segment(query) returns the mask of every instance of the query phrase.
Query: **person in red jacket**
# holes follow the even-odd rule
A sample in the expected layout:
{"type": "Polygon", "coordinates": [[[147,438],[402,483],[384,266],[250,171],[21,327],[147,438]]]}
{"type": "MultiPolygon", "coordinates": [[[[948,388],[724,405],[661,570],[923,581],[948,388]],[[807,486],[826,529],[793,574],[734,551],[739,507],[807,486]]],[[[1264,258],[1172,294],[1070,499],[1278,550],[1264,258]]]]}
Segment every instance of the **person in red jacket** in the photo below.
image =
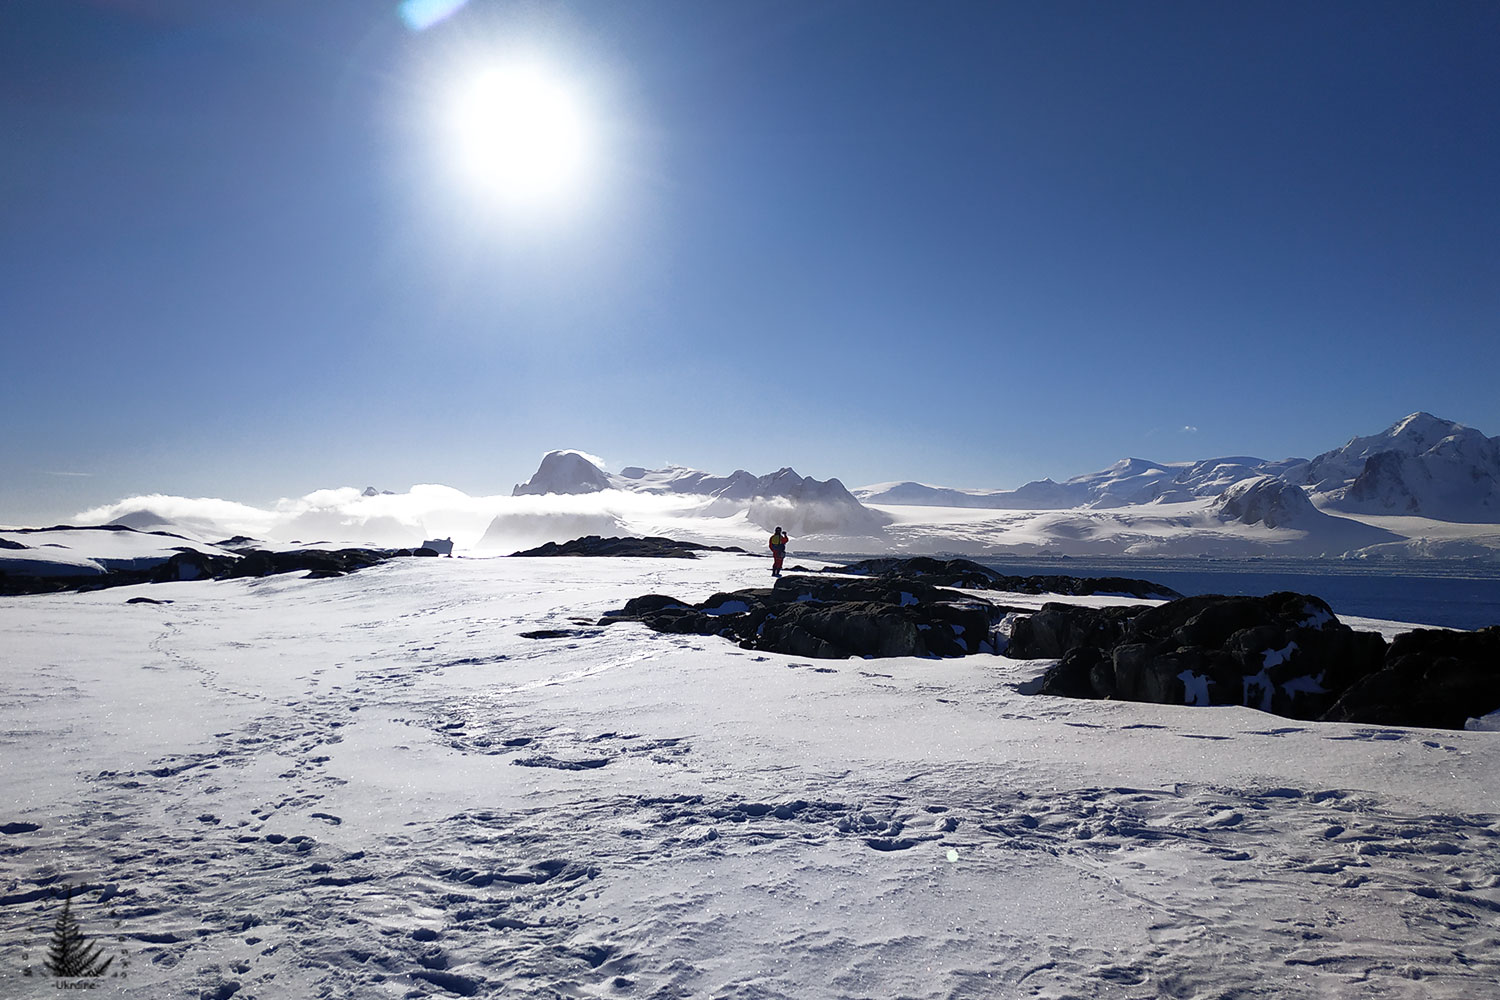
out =
{"type": "Polygon", "coordinates": [[[772,572],[773,576],[780,576],[787,545],[789,538],[783,531],[782,526],[777,526],[774,533],[770,536],[769,547],[773,555],[773,565],[772,572]]]}

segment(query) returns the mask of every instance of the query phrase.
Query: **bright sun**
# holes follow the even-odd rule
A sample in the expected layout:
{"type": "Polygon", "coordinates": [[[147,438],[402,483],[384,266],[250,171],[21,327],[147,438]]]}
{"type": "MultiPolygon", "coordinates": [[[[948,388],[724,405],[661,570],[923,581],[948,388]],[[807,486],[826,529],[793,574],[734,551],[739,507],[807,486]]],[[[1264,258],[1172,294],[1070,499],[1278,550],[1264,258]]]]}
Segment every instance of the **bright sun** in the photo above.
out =
{"type": "Polygon", "coordinates": [[[566,79],[536,62],[517,62],[483,69],[460,88],[451,106],[448,124],[459,167],[470,181],[508,205],[526,208],[552,207],[581,195],[591,163],[594,132],[580,94],[566,79]]]}

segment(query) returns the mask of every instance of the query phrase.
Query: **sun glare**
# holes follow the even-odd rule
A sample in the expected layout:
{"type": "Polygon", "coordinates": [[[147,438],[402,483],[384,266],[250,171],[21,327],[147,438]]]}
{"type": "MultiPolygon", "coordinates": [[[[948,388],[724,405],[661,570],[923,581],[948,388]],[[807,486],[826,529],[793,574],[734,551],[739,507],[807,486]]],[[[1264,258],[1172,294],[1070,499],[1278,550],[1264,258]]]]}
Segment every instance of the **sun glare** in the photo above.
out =
{"type": "Polygon", "coordinates": [[[526,208],[555,206],[582,195],[590,163],[593,134],[580,94],[564,77],[533,61],[492,66],[478,73],[461,86],[451,107],[449,125],[458,166],[469,181],[507,205],[526,208]]]}

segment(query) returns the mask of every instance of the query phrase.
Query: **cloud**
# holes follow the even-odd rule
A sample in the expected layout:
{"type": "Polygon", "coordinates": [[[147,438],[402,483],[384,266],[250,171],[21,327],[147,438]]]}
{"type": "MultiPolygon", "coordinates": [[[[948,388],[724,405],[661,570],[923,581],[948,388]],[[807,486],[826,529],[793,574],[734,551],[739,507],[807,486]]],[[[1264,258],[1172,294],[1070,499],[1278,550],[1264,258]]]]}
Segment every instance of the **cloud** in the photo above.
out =
{"type": "Polygon", "coordinates": [[[745,501],[683,493],[653,493],[614,489],[579,495],[472,496],[449,486],[419,483],[405,492],[368,495],[356,487],[324,489],[258,506],[212,497],[193,498],[161,494],[140,495],[82,511],[73,519],[76,524],[122,524],[142,530],[168,531],[211,542],[238,536],[281,542],[412,547],[427,539],[451,538],[459,550],[481,548],[497,554],[585,535],[664,535],[688,541],[761,547],[772,524],[783,524],[795,535],[859,536],[878,532],[888,518],[868,510],[810,500],[764,499],[745,501]]]}
{"type": "Polygon", "coordinates": [[[58,477],[91,477],[94,473],[71,471],[44,471],[43,475],[58,477]]]}
{"type": "Polygon", "coordinates": [[[461,549],[483,543],[494,549],[516,548],[593,533],[671,534],[702,539],[743,541],[760,532],[741,519],[703,516],[704,498],[686,495],[660,495],[611,490],[588,495],[506,496],[472,496],[446,485],[420,484],[403,493],[366,496],[355,487],[318,490],[301,497],[281,499],[265,508],[217,498],[192,498],[160,494],[135,496],[80,512],[72,519],[79,524],[124,523],[149,530],[176,531],[210,541],[241,535],[275,541],[325,542],[403,547],[416,545],[427,538],[452,538],[461,549]]]}

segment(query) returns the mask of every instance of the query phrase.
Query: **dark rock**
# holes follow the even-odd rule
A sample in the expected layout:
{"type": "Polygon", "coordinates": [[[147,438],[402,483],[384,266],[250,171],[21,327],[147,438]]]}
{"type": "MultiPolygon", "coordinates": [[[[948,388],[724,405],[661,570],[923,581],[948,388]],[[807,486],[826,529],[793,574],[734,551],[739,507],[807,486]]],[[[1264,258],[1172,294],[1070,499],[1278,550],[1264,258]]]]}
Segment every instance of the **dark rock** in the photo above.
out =
{"type": "Polygon", "coordinates": [[[1213,653],[1200,647],[1190,647],[1168,650],[1152,645],[1127,643],[1116,647],[1112,653],[1114,698],[1164,704],[1239,704],[1238,700],[1214,702],[1211,698],[1191,697],[1186,687],[1190,677],[1209,673],[1214,662],[1213,653]]]}
{"type": "Polygon", "coordinates": [[[1076,577],[1060,575],[1017,576],[1004,574],[969,560],[959,558],[944,560],[928,557],[885,557],[861,561],[830,571],[875,576],[895,576],[910,580],[918,580],[938,586],[1032,594],[1052,593],[1071,596],[1098,594],[1116,594],[1144,599],[1171,599],[1183,596],[1173,589],[1144,580],[1116,577],[1076,577]]]}
{"type": "Polygon", "coordinates": [[[1093,608],[1057,603],[1046,603],[1040,611],[1019,620],[1013,626],[1006,655],[1017,659],[1060,658],[1073,648],[1087,646],[1107,650],[1120,641],[1128,621],[1147,610],[1144,606],[1093,608]]]}
{"type": "Polygon", "coordinates": [[[993,651],[992,628],[1002,612],[997,606],[921,582],[897,578],[859,579],[790,576],[779,579],[774,588],[715,594],[707,600],[691,606],[662,595],[648,595],[630,600],[625,607],[606,616],[600,624],[634,620],[660,632],[717,635],[737,641],[744,648],[820,658],[909,656],[948,657],[993,651]]]}
{"type": "Polygon", "coordinates": [[[1052,603],[1014,625],[1007,654],[1019,658],[1057,658],[1061,661],[1044,676],[1038,692],[1075,697],[1101,697],[1169,704],[1243,705],[1298,719],[1319,719],[1348,687],[1381,669],[1385,656],[1385,641],[1375,633],[1358,633],[1339,622],[1325,602],[1313,596],[1284,592],[1260,597],[1201,596],[1181,599],[1151,608],[1126,607],[1092,609],[1052,603]]]}
{"type": "MultiPolygon", "coordinates": [[[[233,556],[201,552],[183,546],[167,560],[146,570],[111,570],[102,574],[68,577],[39,577],[0,574],[0,595],[38,594],[71,591],[90,591],[120,586],[181,581],[255,577],[306,570],[316,578],[342,575],[383,562],[396,554],[393,550],[354,548],[331,550],[307,549],[284,552],[273,552],[255,548],[236,550],[233,556]]],[[[103,526],[97,530],[135,530],[124,526],[103,526]]]]}
{"type": "Polygon", "coordinates": [[[622,609],[613,613],[625,617],[632,618],[661,610],[665,608],[688,608],[689,606],[676,599],[664,595],[650,594],[630,599],[622,609]]]}
{"type": "Polygon", "coordinates": [[[893,577],[874,579],[857,579],[789,575],[778,578],[773,586],[777,601],[860,602],[889,603],[897,606],[926,603],[942,599],[945,593],[947,597],[957,599],[962,596],[922,581],[893,577]]]}
{"type": "Polygon", "coordinates": [[[697,551],[744,552],[741,548],[705,545],[656,536],[639,537],[605,537],[590,535],[562,543],[550,542],[532,549],[512,553],[513,557],[543,557],[566,556],[677,558],[694,558],[697,551]]]}
{"type": "Polygon", "coordinates": [[[228,575],[239,560],[236,558],[203,553],[190,549],[183,549],[149,572],[151,582],[187,581],[220,578],[228,575]]]}
{"type": "Polygon", "coordinates": [[[1109,697],[1096,692],[1093,671],[1109,667],[1112,687],[1112,666],[1101,650],[1092,646],[1080,646],[1069,650],[1057,664],[1047,670],[1037,693],[1064,697],[1083,698],[1109,697]]]}
{"type": "Polygon", "coordinates": [[[1500,709],[1500,625],[1478,631],[1418,630],[1397,636],[1387,651],[1382,669],[1353,683],[1322,717],[1326,721],[1462,729],[1468,718],[1479,717],[1500,709]]]}

